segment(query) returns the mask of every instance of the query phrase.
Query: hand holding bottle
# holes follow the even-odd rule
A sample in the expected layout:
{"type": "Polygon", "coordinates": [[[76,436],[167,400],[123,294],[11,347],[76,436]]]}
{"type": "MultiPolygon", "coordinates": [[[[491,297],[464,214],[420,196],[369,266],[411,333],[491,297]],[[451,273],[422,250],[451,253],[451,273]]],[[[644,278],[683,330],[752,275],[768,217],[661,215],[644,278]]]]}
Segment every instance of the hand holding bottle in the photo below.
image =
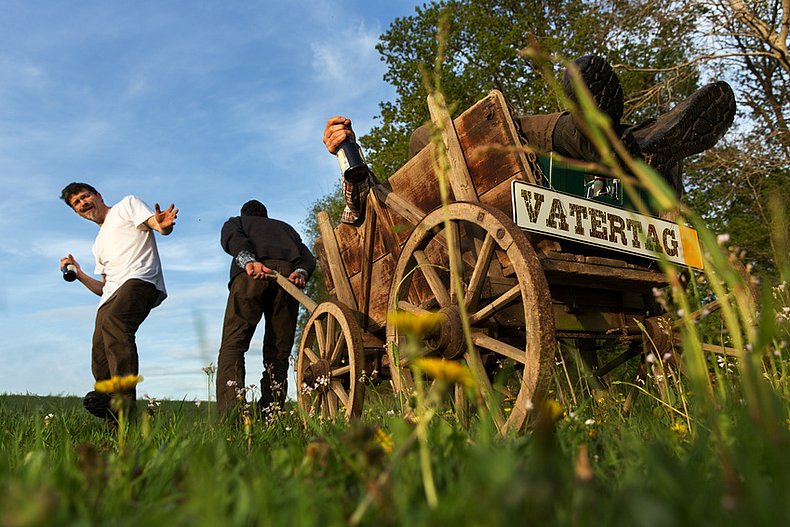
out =
{"type": "Polygon", "coordinates": [[[324,132],[323,141],[328,150],[331,154],[335,155],[341,143],[347,140],[355,141],[355,135],[351,124],[351,120],[342,116],[335,116],[328,119],[324,132]]]}
{"type": "Polygon", "coordinates": [[[325,128],[323,141],[329,152],[337,155],[342,175],[345,180],[352,183],[358,183],[365,180],[370,175],[370,170],[364,159],[361,149],[355,141],[355,135],[351,126],[351,120],[341,116],[336,116],[329,119],[325,128]]]}
{"type": "Polygon", "coordinates": [[[63,274],[64,281],[72,282],[77,279],[78,272],[82,271],[79,265],[70,253],[68,256],[60,259],[60,269],[63,274]]]}

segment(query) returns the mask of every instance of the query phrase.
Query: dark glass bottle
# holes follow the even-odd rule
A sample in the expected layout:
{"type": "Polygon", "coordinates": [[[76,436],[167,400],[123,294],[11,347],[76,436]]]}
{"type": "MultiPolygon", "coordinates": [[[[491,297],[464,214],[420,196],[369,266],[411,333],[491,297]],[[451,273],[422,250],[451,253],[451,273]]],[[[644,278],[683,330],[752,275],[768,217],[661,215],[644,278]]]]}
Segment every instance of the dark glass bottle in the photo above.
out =
{"type": "Polygon", "coordinates": [[[68,263],[63,266],[61,270],[63,274],[63,278],[68,282],[72,282],[76,280],[77,276],[76,271],[76,267],[72,263],[68,263]]]}
{"type": "Polygon", "coordinates": [[[341,170],[344,179],[352,183],[356,183],[362,181],[369,176],[370,170],[364,159],[361,149],[357,143],[349,139],[347,139],[340,144],[336,153],[341,170]]]}

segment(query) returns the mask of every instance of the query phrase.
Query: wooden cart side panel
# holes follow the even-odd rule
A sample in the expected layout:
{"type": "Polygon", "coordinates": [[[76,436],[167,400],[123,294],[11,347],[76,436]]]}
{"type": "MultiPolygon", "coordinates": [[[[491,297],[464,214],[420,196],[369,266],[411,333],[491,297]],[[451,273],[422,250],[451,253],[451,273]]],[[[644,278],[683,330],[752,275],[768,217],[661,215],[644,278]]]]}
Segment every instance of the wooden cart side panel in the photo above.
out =
{"type": "MultiPolygon", "coordinates": [[[[367,222],[363,222],[360,226],[341,224],[335,228],[335,233],[341,252],[341,256],[348,275],[352,276],[361,271],[363,260],[363,251],[365,239],[365,227],[367,222]]],[[[382,212],[390,217],[379,218],[374,233],[373,260],[376,261],[389,252],[387,246],[399,246],[403,243],[394,232],[403,229],[411,230],[411,225],[397,215],[397,223],[393,224],[393,228],[389,227],[393,214],[386,209],[382,207],[382,212]]]]}
{"type": "MultiPolygon", "coordinates": [[[[388,303],[389,286],[391,283],[396,262],[391,255],[387,254],[373,263],[373,268],[372,272],[373,282],[371,285],[368,312],[367,328],[370,332],[385,327],[388,308],[387,301],[388,303]]],[[[351,286],[357,299],[362,297],[362,273],[358,273],[350,278],[351,286]]]]}
{"type": "MultiPolygon", "coordinates": [[[[502,93],[495,91],[455,119],[454,123],[476,194],[479,198],[495,187],[503,186],[509,192],[509,182],[514,178],[535,181],[502,93]]],[[[389,183],[394,193],[412,203],[426,214],[442,204],[433,161],[435,154],[435,145],[429,144],[390,178],[389,183]]],[[[407,228],[398,231],[399,242],[403,244],[412,230],[407,228]]],[[[492,203],[497,206],[504,204],[503,210],[510,210],[509,200],[498,200],[492,203]]],[[[409,224],[403,219],[394,214],[393,221],[395,225],[409,224]]]]}
{"type": "Polygon", "coordinates": [[[465,154],[469,171],[479,198],[491,189],[515,178],[536,183],[532,170],[506,103],[502,94],[494,90],[490,95],[475,107],[477,112],[461,115],[462,126],[457,127],[460,142],[465,154]]]}

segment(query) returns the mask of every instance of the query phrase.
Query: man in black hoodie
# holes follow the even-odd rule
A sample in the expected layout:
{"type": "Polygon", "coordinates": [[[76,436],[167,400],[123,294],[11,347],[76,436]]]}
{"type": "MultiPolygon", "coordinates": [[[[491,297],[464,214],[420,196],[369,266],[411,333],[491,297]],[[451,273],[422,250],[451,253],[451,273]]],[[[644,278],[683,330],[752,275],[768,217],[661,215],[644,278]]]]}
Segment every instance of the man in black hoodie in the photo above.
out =
{"type": "Polygon", "coordinates": [[[273,270],[288,278],[297,287],[304,288],[315,267],[315,259],[298,234],[291,226],[279,220],[268,218],[266,206],[256,200],[250,200],[241,209],[241,215],[227,220],[221,231],[221,244],[224,250],[233,257],[230,270],[229,295],[224,318],[221,346],[219,353],[216,391],[219,413],[224,414],[232,408],[245,382],[245,370],[244,357],[262,315],[265,319],[263,350],[264,373],[261,382],[261,397],[258,409],[263,412],[270,411],[276,406],[283,407],[287,391],[287,374],[290,354],[293,346],[298,314],[298,302],[268,277],[273,270]]]}

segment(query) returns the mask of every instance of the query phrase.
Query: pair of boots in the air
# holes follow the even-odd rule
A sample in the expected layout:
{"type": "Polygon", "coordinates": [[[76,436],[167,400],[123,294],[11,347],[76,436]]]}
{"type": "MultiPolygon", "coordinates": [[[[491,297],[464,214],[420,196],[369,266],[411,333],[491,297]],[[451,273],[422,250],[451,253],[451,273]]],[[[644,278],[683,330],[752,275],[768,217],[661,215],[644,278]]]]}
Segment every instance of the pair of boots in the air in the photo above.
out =
{"type": "MultiPolygon", "coordinates": [[[[685,100],[666,113],[635,126],[621,124],[624,106],[622,87],[611,65],[603,58],[593,55],[586,55],[574,61],[598,108],[609,116],[618,135],[632,156],[643,159],[658,172],[663,175],[678,194],[682,193],[681,172],[683,159],[713,147],[733,123],[736,107],[733,91],[725,81],[717,81],[702,87],[685,100]]],[[[566,157],[593,162],[599,162],[599,153],[581,131],[574,117],[568,111],[542,115],[527,115],[518,117],[522,136],[529,146],[539,151],[554,151],[566,157]]],[[[409,147],[410,158],[430,141],[430,131],[427,125],[417,129],[412,135],[409,147]]],[[[570,76],[566,70],[563,81],[563,86],[567,96],[574,102],[579,101],[570,76]]]]}
{"type": "MultiPolygon", "coordinates": [[[[736,104],[732,88],[722,80],[705,85],[668,112],[635,126],[621,124],[624,108],[622,87],[611,65],[603,57],[588,55],[577,59],[575,63],[597,106],[609,116],[618,135],[632,156],[643,159],[658,172],[663,175],[678,193],[682,193],[681,177],[682,159],[711,148],[722,138],[733,122],[736,110],[736,104]]],[[[598,161],[598,154],[578,131],[574,117],[564,113],[559,119],[553,133],[553,147],[560,154],[592,161],[598,161]],[[566,140],[567,137],[580,137],[580,140],[566,140]]],[[[579,101],[570,76],[566,70],[563,80],[563,86],[566,94],[574,103],[579,101]]]]}

